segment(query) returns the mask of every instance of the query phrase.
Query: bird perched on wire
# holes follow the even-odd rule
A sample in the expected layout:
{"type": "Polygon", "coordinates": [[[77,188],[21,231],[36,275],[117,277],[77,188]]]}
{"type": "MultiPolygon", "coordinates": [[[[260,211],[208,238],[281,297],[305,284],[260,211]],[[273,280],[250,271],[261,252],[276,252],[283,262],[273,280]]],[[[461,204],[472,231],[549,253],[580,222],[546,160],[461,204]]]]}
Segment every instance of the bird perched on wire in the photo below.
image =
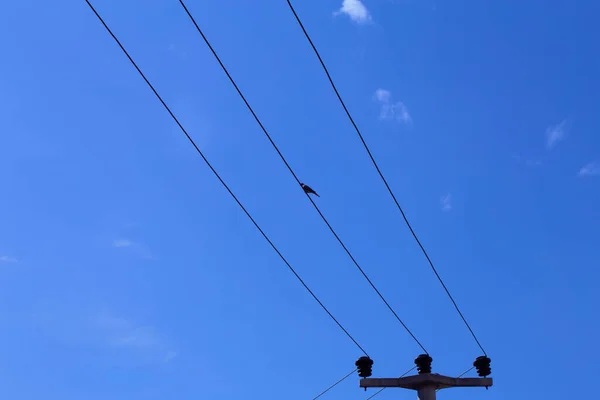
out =
{"type": "Polygon", "coordinates": [[[317,196],[318,197],[320,197],[312,188],[307,185],[303,183],[301,183],[301,186],[306,194],[313,194],[317,196]]]}

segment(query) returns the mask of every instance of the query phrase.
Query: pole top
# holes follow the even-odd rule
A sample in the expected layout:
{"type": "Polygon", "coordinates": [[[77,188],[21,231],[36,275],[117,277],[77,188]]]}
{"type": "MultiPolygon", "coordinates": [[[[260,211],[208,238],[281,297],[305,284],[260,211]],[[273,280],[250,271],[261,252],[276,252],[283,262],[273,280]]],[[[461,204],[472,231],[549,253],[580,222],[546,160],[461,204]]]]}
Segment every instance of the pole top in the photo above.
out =
{"type": "Polygon", "coordinates": [[[493,385],[493,378],[458,378],[446,376],[438,374],[424,373],[400,378],[367,378],[360,380],[360,387],[365,388],[374,387],[381,388],[392,387],[409,389],[414,390],[418,390],[425,387],[432,387],[439,389],[458,387],[488,387],[493,385]]]}

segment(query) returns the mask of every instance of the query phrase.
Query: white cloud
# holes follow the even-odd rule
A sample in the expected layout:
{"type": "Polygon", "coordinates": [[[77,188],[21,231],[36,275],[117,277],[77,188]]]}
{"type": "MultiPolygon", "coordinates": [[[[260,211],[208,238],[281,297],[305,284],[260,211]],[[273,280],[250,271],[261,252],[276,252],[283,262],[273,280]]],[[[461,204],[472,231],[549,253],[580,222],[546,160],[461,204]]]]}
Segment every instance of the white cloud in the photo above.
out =
{"type": "Polygon", "coordinates": [[[392,96],[390,91],[383,89],[376,89],[374,97],[375,101],[381,104],[380,119],[385,120],[396,120],[403,123],[411,123],[412,119],[406,107],[402,102],[398,102],[392,103],[391,100],[392,96]]]}
{"type": "Polygon", "coordinates": [[[153,326],[140,324],[132,320],[115,316],[106,312],[97,316],[93,321],[93,323],[106,345],[125,350],[140,352],[139,354],[153,355],[166,362],[170,361],[176,357],[177,353],[168,347],[164,340],[160,337],[153,326]]]}
{"type": "Polygon", "coordinates": [[[580,176],[600,176],[600,164],[596,162],[591,162],[581,168],[578,174],[580,176]]]}
{"type": "Polygon", "coordinates": [[[343,0],[342,7],[333,15],[345,14],[353,21],[359,24],[367,23],[371,21],[371,16],[365,5],[359,0],[343,0]]]}
{"type": "Polygon", "coordinates": [[[140,325],[130,320],[104,313],[98,316],[94,321],[96,326],[102,331],[106,338],[108,344],[119,347],[148,347],[157,345],[160,342],[152,327],[140,325]]]}
{"type": "Polygon", "coordinates": [[[525,166],[532,167],[538,167],[542,165],[542,161],[541,160],[525,158],[517,154],[513,154],[512,157],[517,163],[527,165],[525,166]]]}
{"type": "Polygon", "coordinates": [[[539,160],[536,160],[526,159],[525,162],[526,165],[528,166],[532,166],[534,167],[543,165],[541,164],[543,163],[539,160]]]}
{"type": "Polygon", "coordinates": [[[452,201],[451,194],[449,193],[441,197],[440,201],[441,205],[443,211],[450,211],[452,208],[452,201]]]}
{"type": "Polygon", "coordinates": [[[176,357],[177,357],[178,353],[174,351],[168,351],[165,357],[164,361],[167,362],[168,362],[172,360],[176,357]]]}
{"type": "Polygon", "coordinates": [[[385,103],[389,103],[391,96],[391,92],[387,90],[383,89],[377,89],[375,93],[375,98],[378,102],[385,103]]]}
{"type": "Polygon", "coordinates": [[[554,147],[557,143],[565,138],[566,134],[565,126],[567,121],[564,119],[561,123],[554,126],[551,126],[546,129],[547,144],[547,148],[550,149],[554,147]]]}
{"type": "Polygon", "coordinates": [[[37,331],[48,339],[61,345],[74,346],[83,350],[94,349],[101,351],[93,352],[108,358],[117,365],[125,365],[148,366],[171,362],[177,355],[176,348],[169,338],[165,337],[155,325],[147,323],[141,323],[133,319],[118,315],[106,309],[99,309],[86,302],[85,296],[78,295],[76,301],[69,301],[65,303],[44,303],[34,310],[32,317],[37,331]]]}
{"type": "Polygon", "coordinates": [[[380,114],[380,118],[387,120],[395,119],[399,121],[405,123],[409,123],[413,121],[405,106],[402,102],[398,102],[394,104],[386,104],[382,106],[382,109],[380,114]]]}
{"type": "Polygon", "coordinates": [[[149,249],[148,246],[141,242],[135,242],[131,240],[127,239],[118,239],[113,241],[112,246],[116,248],[130,249],[130,251],[142,258],[149,260],[154,259],[153,255],[149,249]]]}
{"type": "Polygon", "coordinates": [[[113,241],[113,247],[122,248],[132,247],[134,244],[133,242],[127,239],[119,239],[113,241]]]}
{"type": "Polygon", "coordinates": [[[131,327],[127,332],[123,332],[122,336],[116,337],[111,343],[116,346],[129,347],[149,347],[154,346],[158,344],[158,340],[155,335],[153,329],[149,327],[140,326],[138,327],[131,327]]]}
{"type": "Polygon", "coordinates": [[[3,255],[4,256],[0,256],[0,263],[17,263],[18,261],[18,259],[9,256],[3,255]]]}

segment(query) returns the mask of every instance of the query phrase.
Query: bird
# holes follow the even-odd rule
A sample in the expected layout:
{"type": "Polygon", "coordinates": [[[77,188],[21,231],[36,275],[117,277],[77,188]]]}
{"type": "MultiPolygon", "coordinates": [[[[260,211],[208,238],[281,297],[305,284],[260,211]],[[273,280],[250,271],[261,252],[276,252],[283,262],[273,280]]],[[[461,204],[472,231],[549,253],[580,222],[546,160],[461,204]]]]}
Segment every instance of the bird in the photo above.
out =
{"type": "Polygon", "coordinates": [[[307,185],[303,183],[301,183],[301,186],[306,194],[313,194],[317,196],[318,197],[320,197],[312,188],[307,185]]]}

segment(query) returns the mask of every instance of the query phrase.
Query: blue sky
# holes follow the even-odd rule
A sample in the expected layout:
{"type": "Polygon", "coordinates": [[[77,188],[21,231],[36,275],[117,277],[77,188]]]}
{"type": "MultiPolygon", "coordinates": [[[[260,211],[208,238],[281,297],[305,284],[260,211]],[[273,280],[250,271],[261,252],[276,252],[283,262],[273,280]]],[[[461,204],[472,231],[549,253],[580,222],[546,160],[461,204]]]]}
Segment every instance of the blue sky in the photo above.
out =
{"type": "MultiPolygon", "coordinates": [[[[14,399],[228,399],[247,398],[308,400],[351,370],[360,352],[314,302],[222,188],[83,1],[66,2],[20,0],[0,5],[0,24],[5,56],[0,64],[0,336],[0,397],[14,399]]],[[[565,398],[582,396],[589,389],[568,380],[599,372],[597,358],[600,239],[600,120],[597,115],[600,62],[595,50],[600,31],[595,2],[530,1],[526,2],[402,0],[327,0],[294,4],[322,54],[348,106],[413,225],[492,360],[495,387],[490,390],[466,389],[439,393],[445,399],[565,398]]],[[[298,176],[320,193],[318,204],[359,262],[434,358],[434,371],[453,376],[466,370],[480,353],[406,229],[285,2],[189,1],[190,9],[298,176]]],[[[367,285],[298,188],[197,33],[176,0],[133,1],[97,0],[94,4],[229,185],[308,284],[375,360],[374,376],[397,376],[411,367],[420,350],[367,285]]],[[[322,398],[362,400],[367,396],[354,376],[322,398]]],[[[378,399],[414,398],[415,393],[386,391],[378,399]]]]}

